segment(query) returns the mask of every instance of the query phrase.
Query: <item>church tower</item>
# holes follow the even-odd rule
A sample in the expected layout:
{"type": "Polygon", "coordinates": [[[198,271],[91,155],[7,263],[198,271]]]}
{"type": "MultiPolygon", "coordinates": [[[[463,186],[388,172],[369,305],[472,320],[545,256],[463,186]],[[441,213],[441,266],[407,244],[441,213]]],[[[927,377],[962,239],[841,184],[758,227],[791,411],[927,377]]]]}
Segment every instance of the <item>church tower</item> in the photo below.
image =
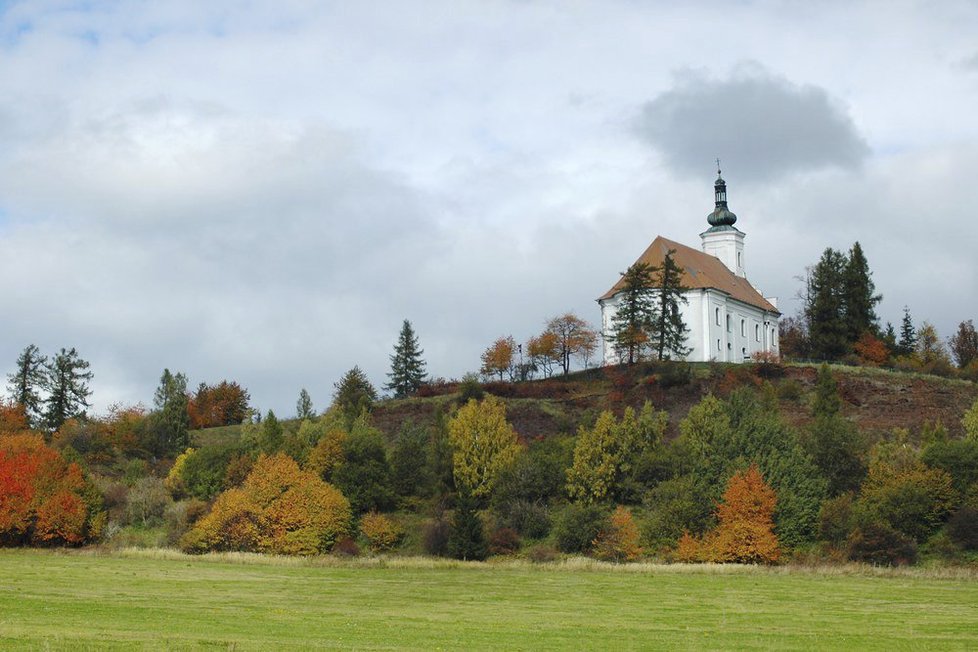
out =
{"type": "Polygon", "coordinates": [[[744,258],[744,242],[745,234],[734,226],[737,216],[727,208],[726,185],[718,165],[718,176],[715,182],[715,210],[708,215],[708,222],[711,226],[708,230],[700,234],[702,242],[702,250],[706,253],[716,257],[729,269],[739,277],[745,277],[744,258]]]}

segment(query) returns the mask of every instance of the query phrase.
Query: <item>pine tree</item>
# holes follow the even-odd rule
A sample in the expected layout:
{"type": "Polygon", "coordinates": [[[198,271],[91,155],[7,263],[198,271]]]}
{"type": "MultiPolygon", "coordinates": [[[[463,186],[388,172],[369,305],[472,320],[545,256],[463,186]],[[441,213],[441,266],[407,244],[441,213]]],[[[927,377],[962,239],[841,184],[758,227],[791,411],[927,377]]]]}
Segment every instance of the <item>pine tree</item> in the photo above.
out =
{"type": "Polygon", "coordinates": [[[824,360],[837,360],[848,352],[850,344],[848,337],[849,330],[846,322],[843,286],[844,271],[847,263],[846,256],[842,253],[828,247],[808,277],[806,315],[812,356],[824,360]]]}
{"type": "Polygon", "coordinates": [[[905,306],[901,325],[900,338],[898,342],[896,351],[900,355],[910,355],[917,349],[917,336],[915,327],[914,327],[909,308],[905,306]]]}
{"type": "Polygon", "coordinates": [[[612,329],[609,338],[620,358],[630,364],[638,361],[649,344],[650,339],[649,332],[657,318],[652,277],[659,269],[647,263],[635,263],[621,274],[624,285],[619,294],[619,301],[612,323],[612,329]]]}
{"type": "Polygon", "coordinates": [[[467,560],[484,560],[488,554],[488,547],[485,536],[482,522],[477,512],[477,501],[466,488],[460,488],[450,536],[448,546],[450,555],[456,559],[467,560]]]}
{"type": "Polygon", "coordinates": [[[334,385],[334,400],[333,405],[339,408],[343,414],[345,425],[349,429],[362,412],[371,410],[374,402],[378,397],[375,389],[368,379],[366,375],[359,367],[355,366],[345,374],[341,380],[334,385]]]}
{"type": "Polygon", "coordinates": [[[854,344],[866,331],[876,336],[879,332],[878,317],[875,312],[875,306],[882,300],[882,296],[875,293],[875,287],[865,254],[857,240],[851,248],[843,270],[842,283],[843,312],[848,330],[848,341],[854,344]]]}
{"type": "Polygon", "coordinates": [[[390,381],[384,388],[393,392],[395,398],[403,398],[415,393],[425,381],[426,373],[426,364],[422,357],[423,351],[419,347],[418,339],[409,321],[405,319],[394,350],[394,354],[390,356],[391,366],[391,371],[387,374],[390,381]]]}
{"type": "Polygon", "coordinates": [[[819,369],[817,374],[815,399],[812,408],[814,418],[834,416],[840,412],[842,405],[841,398],[839,394],[837,383],[830,370],[828,364],[822,364],[819,369]]]}
{"type": "Polygon", "coordinates": [[[162,455],[185,449],[190,444],[188,431],[190,423],[188,408],[187,379],[183,373],[172,374],[168,369],[164,369],[160,379],[160,383],[154,395],[154,405],[156,409],[153,418],[153,427],[155,431],[155,452],[162,455]]]}
{"type": "Polygon", "coordinates": [[[686,344],[689,331],[681,316],[679,306],[688,303],[684,293],[689,289],[682,284],[683,268],[677,265],[673,257],[675,250],[669,250],[665,256],[663,264],[659,269],[655,284],[659,291],[655,325],[653,333],[658,359],[661,360],[673,357],[683,359],[691,350],[686,344]]]}
{"type": "Polygon", "coordinates": [[[262,452],[270,455],[279,451],[282,447],[284,439],[284,431],[282,426],[272,410],[269,410],[265,418],[262,423],[259,438],[259,446],[262,452]]]}
{"type": "Polygon", "coordinates": [[[45,425],[52,430],[57,430],[68,419],[84,413],[84,409],[89,407],[88,398],[91,394],[88,384],[93,375],[89,368],[89,363],[79,357],[74,347],[69,350],[63,348],[47,366],[47,384],[49,391],[44,414],[45,425]]]}
{"type": "Polygon", "coordinates": [[[306,389],[302,387],[297,402],[297,418],[301,420],[310,419],[314,418],[315,414],[311,397],[306,389]]]}
{"type": "Polygon", "coordinates": [[[16,371],[8,376],[8,385],[9,397],[23,408],[25,415],[32,426],[40,425],[42,405],[41,391],[45,389],[47,380],[46,369],[47,358],[41,355],[37,346],[32,344],[27,346],[18,358],[16,363],[17,367],[16,371]]]}

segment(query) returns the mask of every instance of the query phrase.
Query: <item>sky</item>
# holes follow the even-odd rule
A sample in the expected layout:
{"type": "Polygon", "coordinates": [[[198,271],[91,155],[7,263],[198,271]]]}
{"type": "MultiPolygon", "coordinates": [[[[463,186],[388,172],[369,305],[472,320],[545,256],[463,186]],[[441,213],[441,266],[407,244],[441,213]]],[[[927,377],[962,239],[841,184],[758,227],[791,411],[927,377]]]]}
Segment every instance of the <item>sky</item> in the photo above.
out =
{"type": "Polygon", "coordinates": [[[829,247],[843,250],[860,241],[883,299],[879,315],[898,326],[904,306],[947,336],[965,319],[978,319],[978,221],[974,217],[978,167],[978,14],[977,2],[641,2],[636,0],[347,2],[176,0],[0,3],[0,371],[10,374],[20,351],[33,342],[49,355],[73,346],[91,364],[94,413],[116,404],[150,403],[163,368],[186,373],[192,386],[234,379],[250,390],[253,406],[291,416],[301,387],[324,410],[342,373],[357,364],[381,387],[403,319],[412,321],[433,377],[456,378],[479,368],[479,354],[496,338],[511,334],[520,342],[540,332],[548,318],[570,311],[596,324],[600,297],[658,234],[697,248],[713,203],[714,159],[720,157],[730,205],[746,238],[745,261],[749,280],[789,316],[798,312],[799,275],[829,247]]]}

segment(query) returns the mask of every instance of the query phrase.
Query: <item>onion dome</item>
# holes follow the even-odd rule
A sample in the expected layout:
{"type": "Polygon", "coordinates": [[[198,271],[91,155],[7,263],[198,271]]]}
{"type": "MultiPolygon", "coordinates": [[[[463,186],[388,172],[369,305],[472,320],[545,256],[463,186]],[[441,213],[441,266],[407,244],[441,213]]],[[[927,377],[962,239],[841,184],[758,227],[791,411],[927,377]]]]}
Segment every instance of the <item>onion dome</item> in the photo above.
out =
{"type": "Polygon", "coordinates": [[[718,166],[718,176],[715,182],[715,208],[713,212],[708,215],[708,222],[712,227],[733,226],[737,220],[737,216],[727,208],[726,186],[725,182],[722,178],[720,170],[718,166]]]}

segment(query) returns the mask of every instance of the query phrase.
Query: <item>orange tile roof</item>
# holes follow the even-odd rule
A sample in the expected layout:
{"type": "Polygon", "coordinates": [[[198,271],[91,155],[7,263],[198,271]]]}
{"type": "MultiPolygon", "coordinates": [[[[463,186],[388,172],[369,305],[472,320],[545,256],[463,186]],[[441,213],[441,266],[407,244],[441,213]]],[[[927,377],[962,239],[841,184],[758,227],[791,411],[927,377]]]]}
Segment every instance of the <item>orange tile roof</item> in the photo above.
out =
{"type": "MultiPolygon", "coordinates": [[[[675,250],[673,258],[684,271],[682,282],[687,288],[696,289],[712,288],[725,293],[737,300],[769,312],[782,314],[757,291],[745,278],[739,277],[728,269],[718,258],[687,246],[658,236],[635,263],[645,263],[656,266],[661,266],[669,249],[675,250]]],[[[609,299],[622,289],[624,283],[620,279],[613,287],[597,300],[609,299]]]]}

